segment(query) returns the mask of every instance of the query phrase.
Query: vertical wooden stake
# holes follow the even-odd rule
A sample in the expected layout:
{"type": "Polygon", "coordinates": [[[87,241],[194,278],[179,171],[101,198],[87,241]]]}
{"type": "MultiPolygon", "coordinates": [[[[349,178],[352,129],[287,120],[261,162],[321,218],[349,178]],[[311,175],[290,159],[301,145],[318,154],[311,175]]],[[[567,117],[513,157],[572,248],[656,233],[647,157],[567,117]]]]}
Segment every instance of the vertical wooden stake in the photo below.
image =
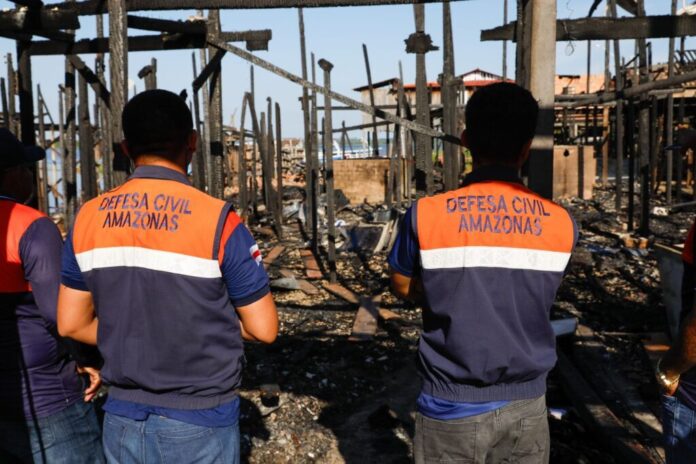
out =
{"type": "Polygon", "coordinates": [[[111,100],[110,104],[112,128],[112,149],[114,154],[113,171],[112,175],[114,185],[120,185],[125,181],[131,169],[130,161],[121,149],[121,142],[123,138],[123,130],[121,118],[124,106],[128,97],[128,52],[126,6],[125,0],[108,0],[109,22],[109,48],[111,87],[111,100]]]}
{"type": "MultiPolygon", "coordinates": [[[[362,46],[365,65],[366,69],[369,93],[371,106],[374,107],[376,106],[375,102],[374,89],[372,83],[372,77],[367,47],[364,43],[362,46]]],[[[373,155],[375,158],[379,157],[379,140],[377,124],[377,120],[375,114],[372,117],[372,129],[373,155]]]]}
{"type": "Polygon", "coordinates": [[[283,239],[283,164],[282,141],[281,112],[280,106],[276,101],[275,106],[276,134],[276,155],[277,159],[276,164],[276,185],[277,191],[276,220],[278,238],[283,239]]]}
{"type": "MultiPolygon", "coordinates": [[[[223,162],[225,157],[223,139],[222,102],[222,93],[221,64],[219,64],[209,79],[210,85],[210,118],[205,120],[208,121],[210,126],[210,153],[212,157],[211,190],[211,195],[221,199],[224,194],[224,179],[223,162]]],[[[210,10],[208,17],[208,35],[216,38],[221,29],[220,20],[220,10],[210,10]]],[[[208,50],[209,58],[217,49],[211,46],[208,50]]]]}
{"type": "Polygon", "coordinates": [[[330,274],[330,283],[336,283],[336,253],[335,244],[336,240],[335,219],[334,175],[333,168],[333,158],[332,154],[333,150],[331,132],[332,134],[332,102],[330,94],[331,88],[331,72],[333,65],[329,62],[323,59],[318,62],[324,73],[324,134],[329,136],[324,136],[324,158],[326,165],[325,173],[327,204],[328,246],[328,262],[330,274]]]}
{"type": "Polygon", "coordinates": [[[97,196],[96,169],[93,146],[92,128],[90,119],[89,108],[89,96],[87,84],[82,75],[78,75],[79,104],[78,107],[79,117],[79,138],[80,160],[80,168],[82,192],[81,199],[82,203],[97,196]]]}
{"type": "MultiPolygon", "coordinates": [[[[443,111],[443,132],[454,135],[457,130],[457,89],[454,75],[455,71],[454,50],[451,10],[449,1],[445,0],[443,4],[443,53],[444,57],[441,88],[443,111]]],[[[445,191],[455,190],[458,186],[459,174],[459,146],[449,142],[443,142],[444,172],[444,183],[445,191]]]]}

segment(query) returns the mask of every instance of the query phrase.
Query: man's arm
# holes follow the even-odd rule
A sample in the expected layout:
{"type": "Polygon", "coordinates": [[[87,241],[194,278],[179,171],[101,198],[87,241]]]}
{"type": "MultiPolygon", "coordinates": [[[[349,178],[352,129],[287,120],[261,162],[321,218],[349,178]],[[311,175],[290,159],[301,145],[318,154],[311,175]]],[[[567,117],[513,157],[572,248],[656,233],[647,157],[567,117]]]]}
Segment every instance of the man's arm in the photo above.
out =
{"type": "Polygon", "coordinates": [[[405,300],[410,301],[421,306],[425,303],[425,299],[423,290],[422,283],[419,277],[410,277],[402,274],[390,267],[390,276],[391,288],[397,296],[405,300]]]}
{"type": "Polygon", "coordinates": [[[274,342],[278,333],[278,318],[276,306],[270,293],[267,293],[265,296],[255,302],[245,306],[238,307],[237,311],[240,321],[242,335],[245,340],[262,342],[269,344],[274,342]]]}
{"type": "Polygon", "coordinates": [[[262,258],[254,238],[235,213],[230,213],[226,221],[221,238],[222,245],[219,256],[220,266],[230,299],[236,309],[239,318],[242,337],[246,340],[267,343],[271,343],[276,339],[278,332],[278,319],[277,310],[270,291],[268,277],[262,263],[262,258]]]}
{"type": "Polygon", "coordinates": [[[58,300],[58,313],[57,317],[58,329],[59,334],[64,337],[68,337],[77,341],[91,345],[97,345],[97,338],[98,320],[95,315],[92,294],[88,291],[83,291],[61,285],[58,300]]]}

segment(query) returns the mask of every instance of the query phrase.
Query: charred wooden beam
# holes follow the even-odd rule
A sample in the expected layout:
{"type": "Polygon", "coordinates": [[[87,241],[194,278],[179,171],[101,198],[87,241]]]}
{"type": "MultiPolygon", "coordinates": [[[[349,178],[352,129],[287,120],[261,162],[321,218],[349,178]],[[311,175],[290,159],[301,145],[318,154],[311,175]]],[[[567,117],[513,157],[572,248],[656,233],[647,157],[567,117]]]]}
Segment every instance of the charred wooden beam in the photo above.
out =
{"type": "Polygon", "coordinates": [[[43,2],[40,0],[10,0],[14,3],[18,5],[24,6],[35,9],[40,8],[44,6],[43,2]]]}
{"type": "MultiPolygon", "coordinates": [[[[595,40],[665,38],[688,36],[696,35],[696,16],[683,15],[679,16],[664,15],[662,16],[647,16],[631,18],[595,18],[569,19],[557,20],[556,41],[595,40]]],[[[517,40],[516,34],[517,22],[512,22],[507,25],[481,31],[481,41],[517,40]]]]}
{"type": "Polygon", "coordinates": [[[208,79],[216,70],[220,68],[220,64],[227,51],[218,49],[198,76],[196,76],[192,84],[193,90],[195,93],[201,88],[208,79]]]}
{"type": "Polygon", "coordinates": [[[110,108],[110,93],[105,84],[87,65],[78,55],[68,55],[67,58],[73,66],[93,89],[96,94],[100,99],[105,104],[107,108],[110,108]]]}
{"type": "Polygon", "coordinates": [[[0,11],[0,30],[16,32],[47,31],[57,31],[63,29],[78,29],[80,26],[78,15],[76,11],[68,9],[41,8],[41,9],[23,8],[4,11],[0,11]]]}
{"type": "Polygon", "coordinates": [[[26,145],[35,145],[34,109],[33,106],[33,88],[32,77],[31,58],[26,49],[27,42],[17,42],[17,49],[18,71],[17,78],[18,92],[20,108],[20,121],[21,141],[26,145]]]}
{"type": "MultiPolygon", "coordinates": [[[[436,3],[442,0],[128,0],[128,11],[165,10],[196,9],[257,9],[280,8],[298,8],[364,6],[409,4],[420,3],[436,3]]],[[[58,9],[73,8],[81,15],[93,15],[107,12],[107,6],[103,0],[88,0],[75,5],[68,2],[54,4],[50,6],[58,9]]]]}
{"type": "MultiPolygon", "coordinates": [[[[210,116],[209,120],[210,130],[210,153],[212,158],[211,185],[210,185],[212,195],[223,199],[225,183],[223,168],[223,160],[225,153],[223,142],[223,138],[222,93],[221,64],[219,63],[213,69],[209,82],[210,116]]],[[[208,20],[207,25],[210,35],[217,36],[220,32],[221,23],[219,10],[210,10],[208,16],[208,20]]],[[[208,52],[209,57],[218,50],[214,47],[209,45],[208,52]]],[[[209,58],[208,66],[212,62],[212,58],[209,58]]]]}
{"type": "MultiPolygon", "coordinates": [[[[135,52],[144,51],[157,51],[187,49],[198,49],[206,46],[206,35],[178,34],[163,34],[159,35],[137,36],[129,37],[127,41],[129,51],[135,52]]],[[[109,38],[104,38],[78,40],[73,43],[50,41],[36,41],[31,43],[28,48],[30,54],[35,56],[52,55],[103,53],[109,53],[109,38]]],[[[219,40],[225,42],[246,42],[249,50],[249,45],[266,43],[272,38],[271,30],[258,30],[259,31],[224,32],[219,34],[219,40]]],[[[266,48],[251,47],[252,51],[266,48]]]]}
{"type": "Polygon", "coordinates": [[[205,35],[207,32],[207,27],[204,20],[178,21],[144,17],[133,15],[128,15],[127,20],[128,28],[160,32],[192,34],[197,35],[205,35]]]}

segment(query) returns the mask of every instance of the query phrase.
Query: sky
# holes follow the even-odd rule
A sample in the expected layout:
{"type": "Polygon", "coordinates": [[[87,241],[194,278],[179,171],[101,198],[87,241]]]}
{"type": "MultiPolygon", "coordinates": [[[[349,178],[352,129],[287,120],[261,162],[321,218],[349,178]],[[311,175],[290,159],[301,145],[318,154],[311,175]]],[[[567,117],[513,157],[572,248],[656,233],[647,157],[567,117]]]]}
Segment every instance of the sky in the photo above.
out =
{"type": "MultiPolygon", "coordinates": [[[[332,84],[334,90],[356,99],[360,98],[353,88],[366,84],[366,76],[361,44],[367,44],[374,82],[398,76],[398,63],[402,61],[405,81],[413,83],[415,74],[415,55],[406,54],[404,40],[414,31],[413,8],[410,4],[387,6],[305,9],[305,25],[308,51],[333,63],[332,84]]],[[[503,0],[472,0],[452,2],[456,74],[478,68],[497,73],[502,73],[502,42],[480,42],[480,31],[503,24],[503,0]]],[[[258,29],[271,29],[274,33],[268,50],[253,53],[297,75],[301,75],[301,66],[297,9],[276,9],[272,10],[229,10],[222,13],[222,30],[227,31],[258,29]]],[[[158,87],[178,92],[185,88],[190,92],[193,75],[190,50],[162,52],[139,52],[129,54],[129,79],[140,92],[145,84],[136,75],[154,56],[158,61],[158,87]]],[[[301,87],[262,69],[255,69],[255,81],[258,112],[265,108],[266,98],[270,97],[282,106],[283,137],[301,137],[303,132],[300,103],[301,87]]],[[[224,124],[239,123],[243,93],[249,89],[249,63],[229,53],[223,60],[222,83],[224,124]]],[[[40,85],[48,106],[56,117],[58,86],[63,81],[63,57],[33,57],[32,62],[34,83],[40,85]]],[[[582,74],[586,72],[587,42],[560,42],[557,46],[557,73],[562,74],[582,74]]],[[[426,29],[437,46],[442,46],[442,4],[428,4],[426,8],[426,29]]],[[[579,18],[587,16],[592,0],[558,0],[558,18],[579,18]]],[[[427,76],[434,81],[442,70],[442,50],[427,54],[427,76]]],[[[592,73],[602,73],[604,65],[604,42],[592,42],[592,73]]],[[[647,15],[669,14],[670,0],[645,0],[647,15]]],[[[194,10],[171,12],[138,12],[144,16],[183,20],[195,14],[194,10]]],[[[95,17],[83,17],[77,38],[95,37],[95,17]]],[[[334,114],[334,123],[337,127],[344,119],[348,125],[361,123],[360,113],[346,111],[334,114]]],[[[668,39],[653,40],[655,62],[667,61],[668,39]]],[[[15,54],[15,42],[0,38],[0,54],[15,54]]],[[[515,44],[508,44],[508,73],[514,77],[515,44]]],[[[622,52],[629,59],[633,56],[634,41],[623,41],[622,52]]],[[[686,49],[696,49],[696,38],[688,38],[686,49]]],[[[83,59],[93,68],[94,55],[83,55],[83,59]]],[[[0,0],[0,8],[13,8],[12,2],[0,0]]],[[[515,16],[515,0],[510,0],[510,18],[515,16]]],[[[603,1],[596,15],[604,15],[605,5],[603,1]]],[[[321,84],[321,69],[317,78],[321,84]]],[[[134,34],[146,33],[130,30],[134,34]]]]}

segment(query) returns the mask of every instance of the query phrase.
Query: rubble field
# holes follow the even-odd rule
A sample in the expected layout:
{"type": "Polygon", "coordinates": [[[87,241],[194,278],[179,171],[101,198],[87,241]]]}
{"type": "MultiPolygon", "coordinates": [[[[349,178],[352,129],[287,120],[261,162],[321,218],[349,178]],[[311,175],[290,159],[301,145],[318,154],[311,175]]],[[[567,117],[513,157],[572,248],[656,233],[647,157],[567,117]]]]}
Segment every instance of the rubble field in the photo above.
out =
{"type": "MultiPolygon", "coordinates": [[[[284,237],[280,241],[264,219],[250,227],[263,251],[281,319],[280,337],[272,346],[246,345],[247,364],[241,394],[243,399],[241,425],[243,460],[253,463],[411,462],[415,399],[420,387],[415,365],[418,336],[421,326],[420,309],[399,300],[389,291],[386,257],[398,220],[389,212],[369,205],[351,206],[339,201],[337,255],[338,290],[327,291],[325,280],[307,257],[308,239],[300,224],[300,192],[286,194],[284,237]],[[360,302],[350,297],[371,297],[380,308],[380,325],[367,337],[356,337],[352,327],[360,302]]],[[[613,191],[599,188],[591,201],[573,199],[565,202],[580,228],[579,243],[552,312],[552,319],[577,318],[579,324],[577,335],[559,338],[559,350],[577,357],[584,344],[578,333],[590,334],[601,363],[628,384],[633,395],[655,415],[659,414],[659,395],[644,343],[649,334],[665,332],[667,327],[654,244],[681,245],[694,216],[688,209],[667,215],[651,216],[651,235],[644,237],[626,231],[626,212],[615,213],[613,191]]],[[[622,462],[603,440],[596,439],[600,431],[582,419],[582,410],[565,389],[562,377],[555,369],[549,377],[548,405],[552,440],[551,463],[605,463],[622,462]]],[[[641,428],[621,403],[621,392],[616,403],[606,391],[600,395],[614,415],[631,430],[641,428]]],[[[659,435],[634,430],[633,438],[659,459],[659,435]]],[[[327,263],[322,252],[318,263],[327,263]]]]}

